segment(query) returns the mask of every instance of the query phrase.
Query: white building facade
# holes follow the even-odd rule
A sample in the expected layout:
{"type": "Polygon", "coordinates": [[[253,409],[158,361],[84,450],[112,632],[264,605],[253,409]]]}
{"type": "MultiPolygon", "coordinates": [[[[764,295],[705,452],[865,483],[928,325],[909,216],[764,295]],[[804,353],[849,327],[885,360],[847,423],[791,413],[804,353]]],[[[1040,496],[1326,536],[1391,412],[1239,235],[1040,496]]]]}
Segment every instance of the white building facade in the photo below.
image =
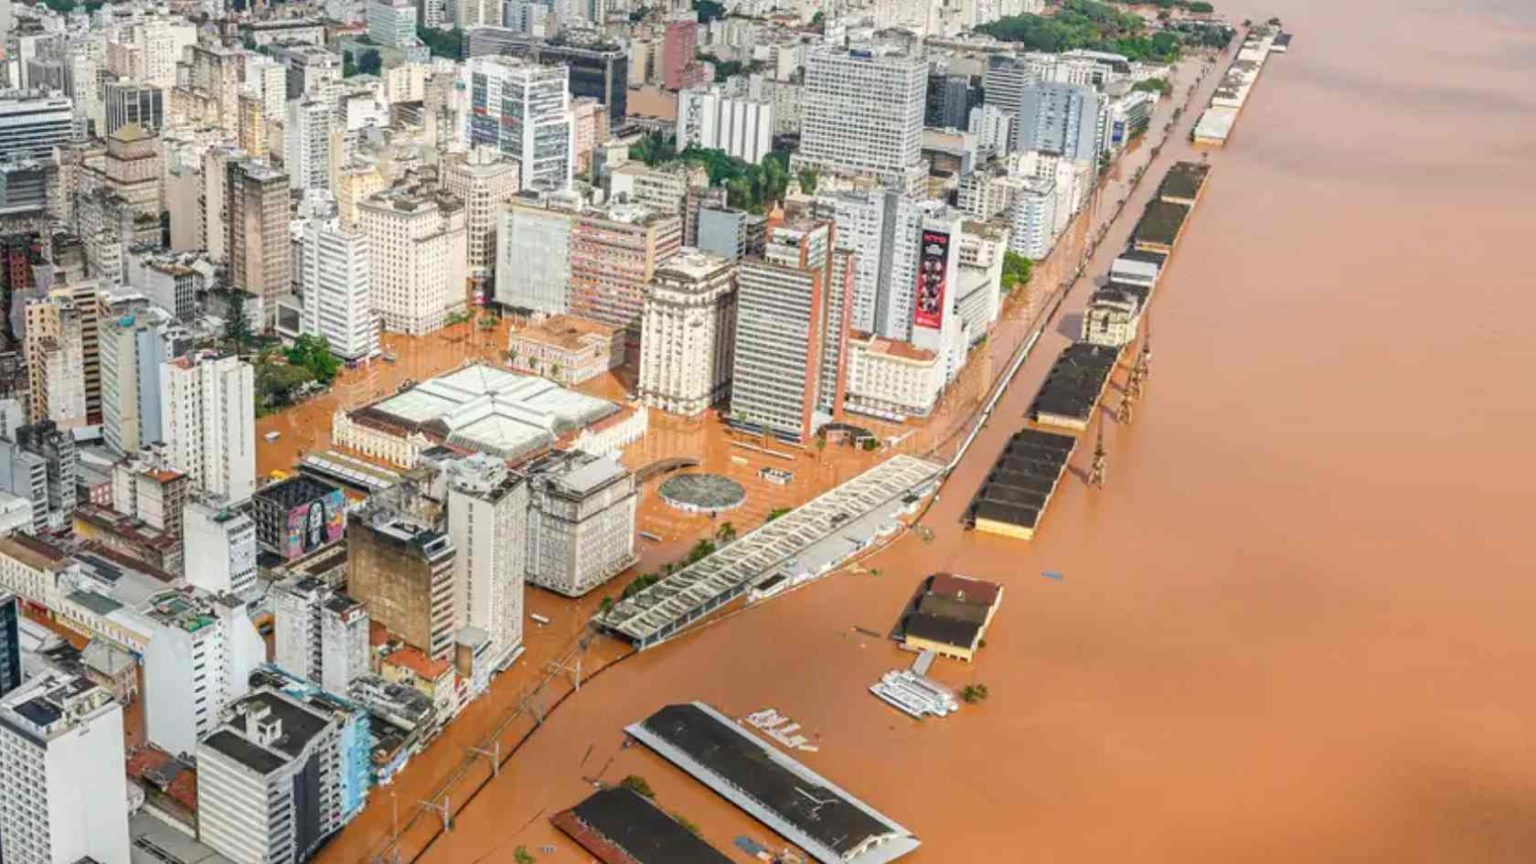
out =
{"type": "Polygon", "coordinates": [[[641,354],[638,395],[647,405],[672,413],[695,417],[729,396],[736,325],[736,264],[723,257],[693,249],[686,249],[657,270],[646,294],[642,326],[641,354]]]}
{"type": "Polygon", "coordinates": [[[170,462],[189,476],[196,488],[236,503],[248,500],[255,491],[254,367],[234,356],[219,356],[207,353],[196,356],[185,356],[163,364],[161,380],[162,436],[170,462]]]}

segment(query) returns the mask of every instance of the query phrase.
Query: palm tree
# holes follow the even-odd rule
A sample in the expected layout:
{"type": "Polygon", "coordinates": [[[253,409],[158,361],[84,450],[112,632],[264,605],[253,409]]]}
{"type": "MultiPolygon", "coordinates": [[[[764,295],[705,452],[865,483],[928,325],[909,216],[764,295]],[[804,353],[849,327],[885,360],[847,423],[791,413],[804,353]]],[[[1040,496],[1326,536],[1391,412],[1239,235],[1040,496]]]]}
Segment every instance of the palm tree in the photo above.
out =
{"type": "Polygon", "coordinates": [[[717,541],[722,545],[730,543],[736,539],[737,534],[737,530],[731,522],[728,521],[721,524],[716,530],[714,535],[717,541]]]}

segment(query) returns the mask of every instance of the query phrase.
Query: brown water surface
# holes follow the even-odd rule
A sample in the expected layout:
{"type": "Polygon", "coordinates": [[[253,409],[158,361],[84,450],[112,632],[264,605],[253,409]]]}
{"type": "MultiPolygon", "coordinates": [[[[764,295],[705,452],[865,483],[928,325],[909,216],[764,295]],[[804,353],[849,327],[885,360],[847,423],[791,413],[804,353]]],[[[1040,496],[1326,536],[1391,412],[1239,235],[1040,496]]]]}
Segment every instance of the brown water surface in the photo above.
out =
{"type": "Polygon", "coordinates": [[[1536,291],[1536,157],[1536,9],[1526,0],[1278,0],[1266,8],[1232,7],[1235,16],[1279,14],[1298,35],[1291,53],[1272,59],[1227,148],[1212,153],[1213,177],[1154,305],[1155,364],[1133,426],[1108,425],[1109,479],[1099,491],[1070,476],[1033,544],[965,534],[957,518],[1065,338],[1054,328],[924,522],[936,533],[931,544],[909,535],[865,564],[882,574],[840,574],[616,665],[570,698],[423,858],[428,862],[510,861],[513,846],[557,845],[542,861],[587,861],[546,820],[591,790],[584,778],[644,773],[664,806],[688,816],[721,848],[739,833],[770,840],[763,829],[642,748],[623,749],[621,728],[667,702],[701,698],[736,716],[771,705],[795,717],[821,748],[803,760],[921,835],[926,845],[908,861],[1139,862],[1536,862],[1535,632],[1536,556],[1524,535],[1532,512],[1536,291]],[[1006,583],[1007,597],[976,664],[936,663],[935,675],[952,684],[986,682],[992,698],[949,719],[915,723],[872,698],[865,687],[911,657],[852,628],[887,629],[921,575],[946,568],[1006,583]]]}

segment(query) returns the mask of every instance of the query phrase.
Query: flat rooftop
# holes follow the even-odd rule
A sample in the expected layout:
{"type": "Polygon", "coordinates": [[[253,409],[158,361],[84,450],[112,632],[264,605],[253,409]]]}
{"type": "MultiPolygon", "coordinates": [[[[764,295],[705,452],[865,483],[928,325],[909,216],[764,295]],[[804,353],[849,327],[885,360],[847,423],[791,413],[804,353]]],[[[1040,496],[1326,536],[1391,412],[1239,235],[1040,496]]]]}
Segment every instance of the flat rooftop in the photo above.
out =
{"type": "Polygon", "coordinates": [[[284,509],[289,509],[315,501],[333,492],[338,491],[338,487],[303,474],[297,474],[277,483],[271,484],[256,491],[255,497],[271,502],[284,509]]]}
{"type": "Polygon", "coordinates": [[[1149,203],[1135,229],[1134,234],[1136,244],[1154,244],[1159,247],[1172,248],[1176,242],[1190,213],[1189,206],[1161,200],[1155,200],[1149,203]]]}
{"type": "Polygon", "coordinates": [[[1197,198],[1203,188],[1210,171],[1210,166],[1204,163],[1181,161],[1170,168],[1158,190],[1158,198],[1167,201],[1192,201],[1197,198]]]}
{"type": "Polygon", "coordinates": [[[643,796],[626,788],[615,787],[596,792],[576,806],[553,817],[551,821],[590,853],[606,864],[729,864],[730,859],[694,834],[643,796]]]}
{"type": "Polygon", "coordinates": [[[1037,394],[1029,412],[1031,418],[1039,421],[1048,417],[1073,418],[1085,422],[1089,420],[1119,355],[1119,348],[1075,342],[1060,354],[1037,394]]]}
{"type": "Polygon", "coordinates": [[[626,732],[825,864],[885,864],[914,850],[921,844],[912,833],[790,757],[770,746],[703,702],[668,704],[643,721],[626,727],[626,732]]]}
{"type": "Polygon", "coordinates": [[[972,520],[989,520],[1032,530],[1036,527],[1065,469],[1077,441],[1074,437],[1025,428],[1014,435],[999,456],[993,470],[973,500],[971,515],[972,520]],[[1021,503],[1020,489],[1032,492],[1042,492],[1036,505],[1021,503]]]}

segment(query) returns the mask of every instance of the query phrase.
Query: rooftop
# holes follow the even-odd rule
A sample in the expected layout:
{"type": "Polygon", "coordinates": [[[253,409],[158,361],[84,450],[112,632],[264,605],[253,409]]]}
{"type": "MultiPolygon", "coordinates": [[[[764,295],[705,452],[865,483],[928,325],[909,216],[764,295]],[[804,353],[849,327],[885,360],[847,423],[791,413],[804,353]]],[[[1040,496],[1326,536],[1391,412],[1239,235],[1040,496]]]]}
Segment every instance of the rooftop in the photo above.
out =
{"type": "Polygon", "coordinates": [[[1086,343],[1073,343],[1060,354],[1037,394],[1030,408],[1030,416],[1037,420],[1047,417],[1071,418],[1083,422],[1087,422],[1118,359],[1120,349],[1086,343]]]}
{"type": "Polygon", "coordinates": [[[316,479],[304,474],[298,474],[276,483],[261,488],[254,494],[257,499],[273,502],[285,510],[315,501],[339,490],[337,486],[316,479]]]}
{"type": "Polygon", "coordinates": [[[1193,201],[1200,193],[1210,172],[1210,166],[1204,163],[1181,161],[1170,168],[1158,190],[1159,199],[1172,202],[1185,201],[1193,201]]]}
{"type": "Polygon", "coordinates": [[[646,798],[627,788],[615,787],[598,791],[571,809],[552,817],[552,822],[605,864],[621,862],[640,864],[728,864],[731,860],[694,834],[646,798]]]}
{"type": "Polygon", "coordinates": [[[610,341],[624,329],[569,315],[554,315],[520,330],[515,330],[511,335],[512,342],[530,342],[573,351],[588,349],[594,342],[603,343],[610,341]]]}
{"type": "Polygon", "coordinates": [[[1134,231],[1135,242],[1139,245],[1146,243],[1170,249],[1176,242],[1191,209],[1186,205],[1160,200],[1156,200],[1149,203],[1134,231]]]}

